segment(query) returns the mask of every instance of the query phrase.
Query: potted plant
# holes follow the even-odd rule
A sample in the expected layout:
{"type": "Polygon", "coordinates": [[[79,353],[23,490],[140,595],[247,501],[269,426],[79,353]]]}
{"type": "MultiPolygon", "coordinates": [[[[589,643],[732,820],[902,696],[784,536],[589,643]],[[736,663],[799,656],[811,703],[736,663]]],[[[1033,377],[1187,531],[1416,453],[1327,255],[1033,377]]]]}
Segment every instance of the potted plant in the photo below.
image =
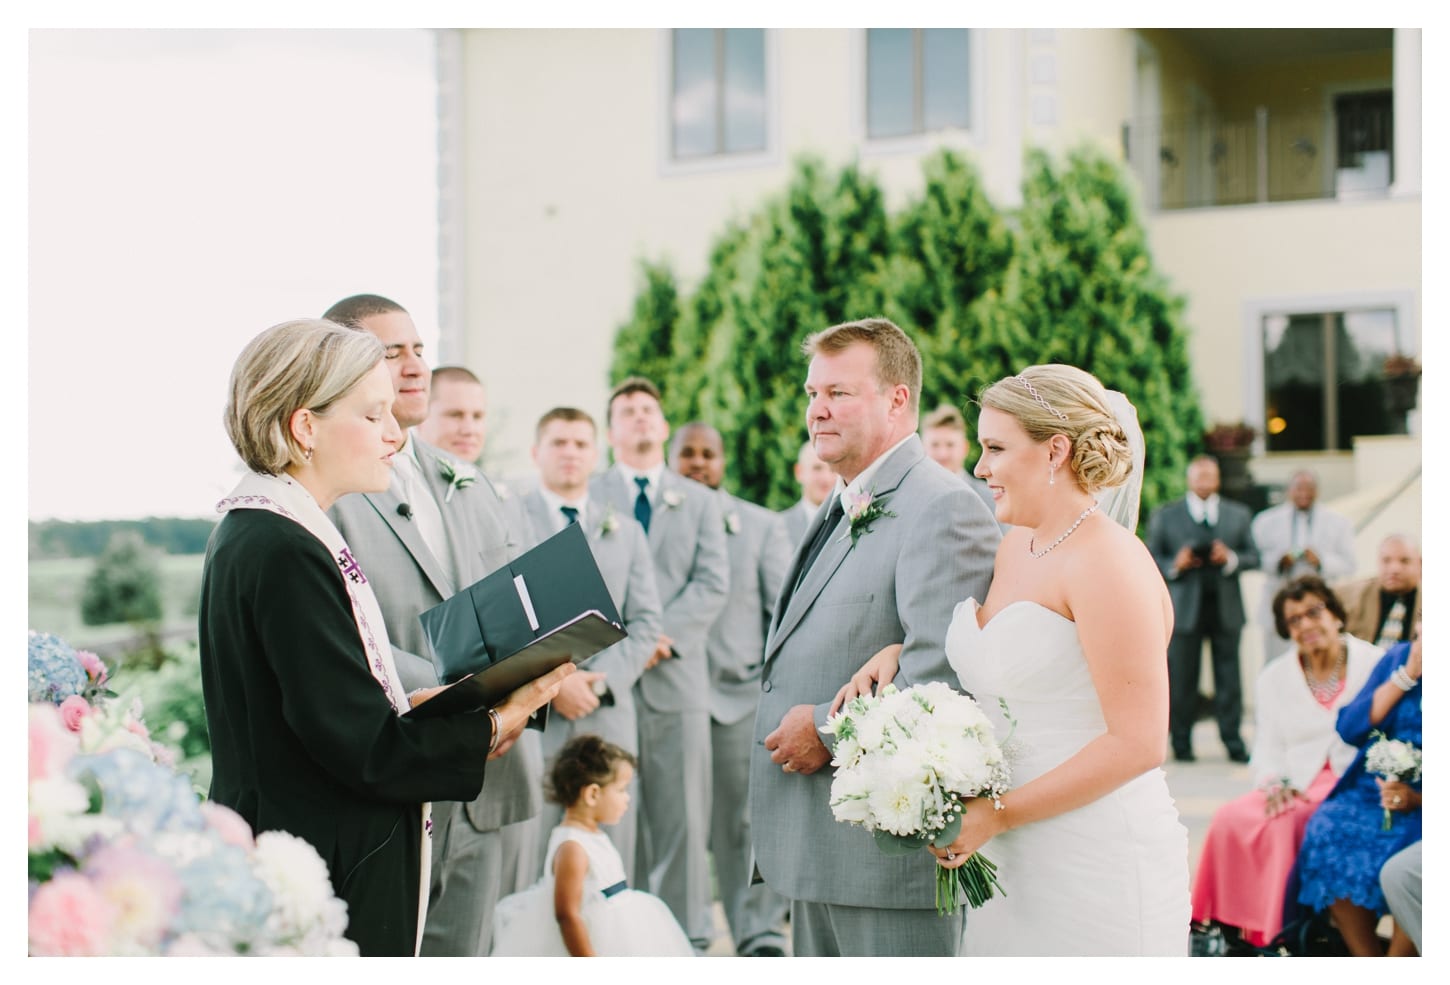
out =
{"type": "Polygon", "coordinates": [[[1257,435],[1257,430],[1243,421],[1230,423],[1217,423],[1204,432],[1204,441],[1210,452],[1216,455],[1229,454],[1247,455],[1257,435]]]}
{"type": "Polygon", "coordinates": [[[1413,356],[1396,352],[1386,357],[1383,366],[1386,388],[1386,404],[1391,414],[1402,417],[1417,405],[1421,366],[1413,356]]]}

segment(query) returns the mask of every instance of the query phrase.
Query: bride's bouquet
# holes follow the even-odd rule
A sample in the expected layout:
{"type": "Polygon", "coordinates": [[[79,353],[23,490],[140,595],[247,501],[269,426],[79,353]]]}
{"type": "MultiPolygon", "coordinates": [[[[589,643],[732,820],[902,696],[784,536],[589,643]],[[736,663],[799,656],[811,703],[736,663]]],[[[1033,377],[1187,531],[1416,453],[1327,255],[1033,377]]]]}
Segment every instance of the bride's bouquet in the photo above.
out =
{"type": "MultiPolygon", "coordinates": [[[[945,849],[960,832],[963,802],[970,797],[991,797],[997,809],[1011,777],[990,721],[973,699],[938,681],[898,690],[890,683],[875,696],[860,695],[827,719],[820,731],[835,737],[830,807],[838,821],[860,825],[873,832],[878,848],[886,854],[905,855],[932,845],[945,849]]],[[[937,912],[954,913],[961,891],[972,907],[979,907],[997,892],[1006,893],[996,879],[996,865],[977,852],[957,869],[937,868],[937,912]]]]}
{"type": "MultiPolygon", "coordinates": [[[[1389,781],[1413,782],[1420,778],[1422,765],[1422,750],[1410,743],[1400,740],[1393,740],[1377,730],[1373,730],[1370,737],[1376,740],[1366,751],[1365,767],[1368,772],[1380,775],[1389,781]]],[[[1386,808],[1383,812],[1382,830],[1389,831],[1392,825],[1392,813],[1386,808]]]]}

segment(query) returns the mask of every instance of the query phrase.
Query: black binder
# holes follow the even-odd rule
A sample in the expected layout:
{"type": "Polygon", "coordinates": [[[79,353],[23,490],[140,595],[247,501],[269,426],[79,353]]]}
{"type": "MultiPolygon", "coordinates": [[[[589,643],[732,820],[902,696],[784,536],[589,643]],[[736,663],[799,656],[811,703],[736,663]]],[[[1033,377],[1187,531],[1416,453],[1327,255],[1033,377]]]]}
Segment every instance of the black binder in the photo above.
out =
{"type": "Polygon", "coordinates": [[[475,710],[499,703],[512,691],[568,660],[578,664],[628,635],[590,549],[582,526],[576,522],[442,603],[420,614],[419,620],[429,641],[438,678],[447,689],[406,713],[419,718],[475,710]]]}

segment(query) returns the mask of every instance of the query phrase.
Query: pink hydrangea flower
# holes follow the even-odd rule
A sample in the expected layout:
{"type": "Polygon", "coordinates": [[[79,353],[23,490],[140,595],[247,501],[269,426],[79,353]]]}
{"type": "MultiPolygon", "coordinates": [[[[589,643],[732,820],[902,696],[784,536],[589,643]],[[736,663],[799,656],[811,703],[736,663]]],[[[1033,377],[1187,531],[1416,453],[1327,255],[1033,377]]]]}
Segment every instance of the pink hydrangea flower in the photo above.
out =
{"type": "Polygon", "coordinates": [[[70,695],[58,707],[65,726],[68,730],[74,733],[79,733],[81,729],[81,723],[91,712],[91,706],[85,699],[77,695],[70,695]]]}
{"type": "Polygon", "coordinates": [[[29,707],[28,731],[29,735],[29,781],[45,780],[59,773],[78,749],[79,739],[68,730],[58,708],[47,703],[31,703],[29,707]]]}
{"type": "Polygon", "coordinates": [[[108,943],[117,915],[115,906],[100,893],[95,885],[83,876],[72,871],[64,871],[40,886],[29,901],[28,951],[31,956],[93,956],[109,953],[108,943]]]}
{"type": "Polygon", "coordinates": [[[250,851],[254,846],[253,832],[246,820],[233,810],[223,805],[210,801],[203,801],[200,805],[200,809],[209,826],[218,834],[225,843],[250,851]]]}
{"type": "Polygon", "coordinates": [[[128,716],[123,726],[132,733],[144,739],[150,740],[149,730],[141,720],[128,716]]]}
{"type": "Polygon", "coordinates": [[[180,906],[183,886],[169,865],[124,841],[104,845],[86,860],[83,870],[91,878],[96,889],[114,908],[113,938],[117,951],[124,953],[153,953],[180,906]]]}
{"type": "Polygon", "coordinates": [[[108,671],[103,661],[95,654],[89,651],[77,650],[75,655],[86,671],[91,683],[98,686],[104,684],[108,676],[108,671]]]}

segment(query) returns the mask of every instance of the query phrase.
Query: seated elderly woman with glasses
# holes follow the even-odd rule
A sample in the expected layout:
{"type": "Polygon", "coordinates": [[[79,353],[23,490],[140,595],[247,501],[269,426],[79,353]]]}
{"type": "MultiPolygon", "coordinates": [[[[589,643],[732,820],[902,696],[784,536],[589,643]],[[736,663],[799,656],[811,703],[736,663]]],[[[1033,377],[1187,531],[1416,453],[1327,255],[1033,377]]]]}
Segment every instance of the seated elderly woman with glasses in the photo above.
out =
{"type": "Polygon", "coordinates": [[[1281,929],[1285,886],[1310,817],[1355,757],[1356,750],[1334,731],[1338,711],[1358,693],[1382,653],[1376,646],[1343,633],[1345,611],[1339,599],[1323,580],[1311,574],[1291,581],[1276,594],[1272,607],[1278,632],[1292,640],[1295,648],[1268,662],[1259,675],[1256,688],[1254,748],[1249,766],[1256,788],[1223,805],[1215,814],[1204,843],[1192,890],[1192,916],[1197,925],[1221,924],[1225,936],[1256,948],[1266,946],[1281,929]]]}

